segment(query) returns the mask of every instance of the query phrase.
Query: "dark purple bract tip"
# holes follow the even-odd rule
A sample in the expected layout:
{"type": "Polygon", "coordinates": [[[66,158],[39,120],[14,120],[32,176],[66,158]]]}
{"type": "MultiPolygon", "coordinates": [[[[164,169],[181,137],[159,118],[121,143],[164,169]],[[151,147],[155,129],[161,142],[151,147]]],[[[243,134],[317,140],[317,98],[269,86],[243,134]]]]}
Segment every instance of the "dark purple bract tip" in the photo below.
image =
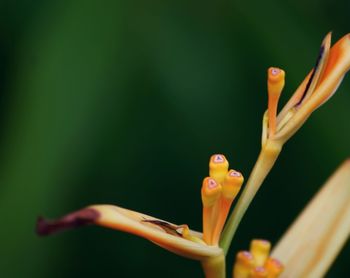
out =
{"type": "Polygon", "coordinates": [[[92,224],[98,219],[100,215],[98,211],[92,208],[85,208],[78,211],[69,214],[63,217],[56,220],[48,220],[42,217],[39,217],[36,224],[36,231],[38,235],[43,236],[49,235],[66,229],[79,227],[87,225],[92,224]]]}

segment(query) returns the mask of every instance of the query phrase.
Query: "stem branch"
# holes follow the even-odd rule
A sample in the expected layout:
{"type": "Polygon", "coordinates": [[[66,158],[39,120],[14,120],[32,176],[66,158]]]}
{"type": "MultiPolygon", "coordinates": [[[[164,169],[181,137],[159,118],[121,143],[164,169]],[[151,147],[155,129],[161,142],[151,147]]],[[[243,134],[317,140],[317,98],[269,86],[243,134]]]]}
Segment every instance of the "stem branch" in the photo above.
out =
{"type": "Polygon", "coordinates": [[[268,139],[262,148],[259,156],[252,171],[245,187],[236,205],[227,222],[221,238],[220,245],[223,249],[226,256],[234,235],[241,220],[252,200],[266,177],[272,168],[278,157],[282,148],[283,144],[278,141],[273,141],[268,139]]]}

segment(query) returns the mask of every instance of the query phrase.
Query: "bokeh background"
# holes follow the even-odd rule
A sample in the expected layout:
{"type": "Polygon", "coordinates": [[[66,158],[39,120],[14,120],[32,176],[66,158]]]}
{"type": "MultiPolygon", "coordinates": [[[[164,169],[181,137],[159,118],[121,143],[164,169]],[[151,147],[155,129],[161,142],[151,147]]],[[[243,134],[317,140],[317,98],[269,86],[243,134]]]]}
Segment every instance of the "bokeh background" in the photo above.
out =
{"type": "MultiPolygon", "coordinates": [[[[233,167],[248,175],[258,155],[261,129],[261,118],[266,106],[266,71],[269,66],[280,66],[288,72],[282,103],[287,99],[314,64],[320,43],[327,32],[333,29],[333,42],[350,31],[349,15],[350,1],[272,1],[130,1],[0,0],[0,7],[0,226],[0,277],[171,277],[202,277],[198,262],[187,260],[162,250],[146,240],[118,232],[97,227],[90,227],[63,233],[47,238],[38,238],[34,231],[37,215],[56,217],[92,203],[110,203],[140,211],[177,223],[188,223],[192,229],[201,229],[200,189],[202,178],[207,175],[208,158],[214,153],[225,153],[233,167]]],[[[236,251],[247,248],[250,240],[255,237],[270,239],[274,244],[306,203],[338,165],[350,155],[350,131],[349,126],[350,80],[348,76],[333,99],[314,114],[300,131],[286,146],[275,167],[249,209],[234,240],[228,261],[230,265],[236,251]]],[[[349,271],[350,246],[348,242],[327,277],[344,277],[349,271]]]]}

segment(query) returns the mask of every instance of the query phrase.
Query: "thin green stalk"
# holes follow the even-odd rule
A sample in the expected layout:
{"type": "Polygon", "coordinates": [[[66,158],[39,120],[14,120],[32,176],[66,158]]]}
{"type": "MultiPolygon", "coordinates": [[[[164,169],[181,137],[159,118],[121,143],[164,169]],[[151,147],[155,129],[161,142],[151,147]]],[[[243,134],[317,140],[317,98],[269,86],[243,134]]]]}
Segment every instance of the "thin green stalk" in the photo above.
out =
{"type": "Polygon", "coordinates": [[[221,238],[220,245],[223,249],[225,254],[226,255],[238,226],[242,218],[255,195],[266,177],[272,168],[282,148],[283,144],[278,141],[267,140],[262,148],[259,156],[252,171],[245,187],[237,203],[226,224],[221,238]]]}

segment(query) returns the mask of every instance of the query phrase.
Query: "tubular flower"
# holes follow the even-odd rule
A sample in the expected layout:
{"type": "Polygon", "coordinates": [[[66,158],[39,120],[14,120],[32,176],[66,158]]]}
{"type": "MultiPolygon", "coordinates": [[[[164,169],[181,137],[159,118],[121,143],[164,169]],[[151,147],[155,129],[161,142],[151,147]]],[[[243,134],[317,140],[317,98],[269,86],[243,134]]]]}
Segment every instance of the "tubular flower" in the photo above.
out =
{"type": "Polygon", "coordinates": [[[241,251],[237,253],[236,258],[233,269],[232,278],[254,278],[259,277],[278,278],[283,271],[284,267],[280,261],[274,258],[270,257],[271,242],[259,239],[251,240],[250,251],[241,251]]]}
{"type": "Polygon", "coordinates": [[[242,174],[240,172],[233,170],[228,171],[229,164],[224,155],[216,154],[211,157],[209,165],[209,172],[210,176],[204,179],[201,192],[203,208],[203,239],[208,244],[217,246],[219,242],[220,236],[233,201],[236,197],[244,181],[242,174]]]}
{"type": "Polygon", "coordinates": [[[57,220],[47,220],[40,217],[37,222],[37,233],[40,235],[49,235],[56,232],[70,228],[93,224],[133,234],[147,239],[167,250],[185,257],[201,261],[206,277],[225,277],[225,263],[223,251],[218,245],[219,239],[230,208],[233,201],[238,193],[243,182],[243,178],[242,174],[234,170],[228,170],[228,162],[224,155],[216,154],[211,157],[209,165],[209,177],[204,178],[201,192],[203,207],[203,234],[189,229],[188,225],[178,225],[155,218],[151,216],[112,205],[92,205],[67,215],[57,220]]]}
{"type": "Polygon", "coordinates": [[[331,47],[331,33],[328,33],[322,42],[315,66],[309,73],[283,108],[278,114],[278,104],[280,96],[285,84],[285,73],[282,69],[275,67],[268,68],[267,88],[268,94],[268,108],[263,117],[262,138],[261,151],[240,198],[225,228],[221,242],[221,246],[227,251],[239,223],[252,200],[276,161],[281,151],[283,146],[297,131],[314,111],[328,100],[333,95],[343,79],[344,76],[350,68],[350,34],[347,34],[331,47]]]}

